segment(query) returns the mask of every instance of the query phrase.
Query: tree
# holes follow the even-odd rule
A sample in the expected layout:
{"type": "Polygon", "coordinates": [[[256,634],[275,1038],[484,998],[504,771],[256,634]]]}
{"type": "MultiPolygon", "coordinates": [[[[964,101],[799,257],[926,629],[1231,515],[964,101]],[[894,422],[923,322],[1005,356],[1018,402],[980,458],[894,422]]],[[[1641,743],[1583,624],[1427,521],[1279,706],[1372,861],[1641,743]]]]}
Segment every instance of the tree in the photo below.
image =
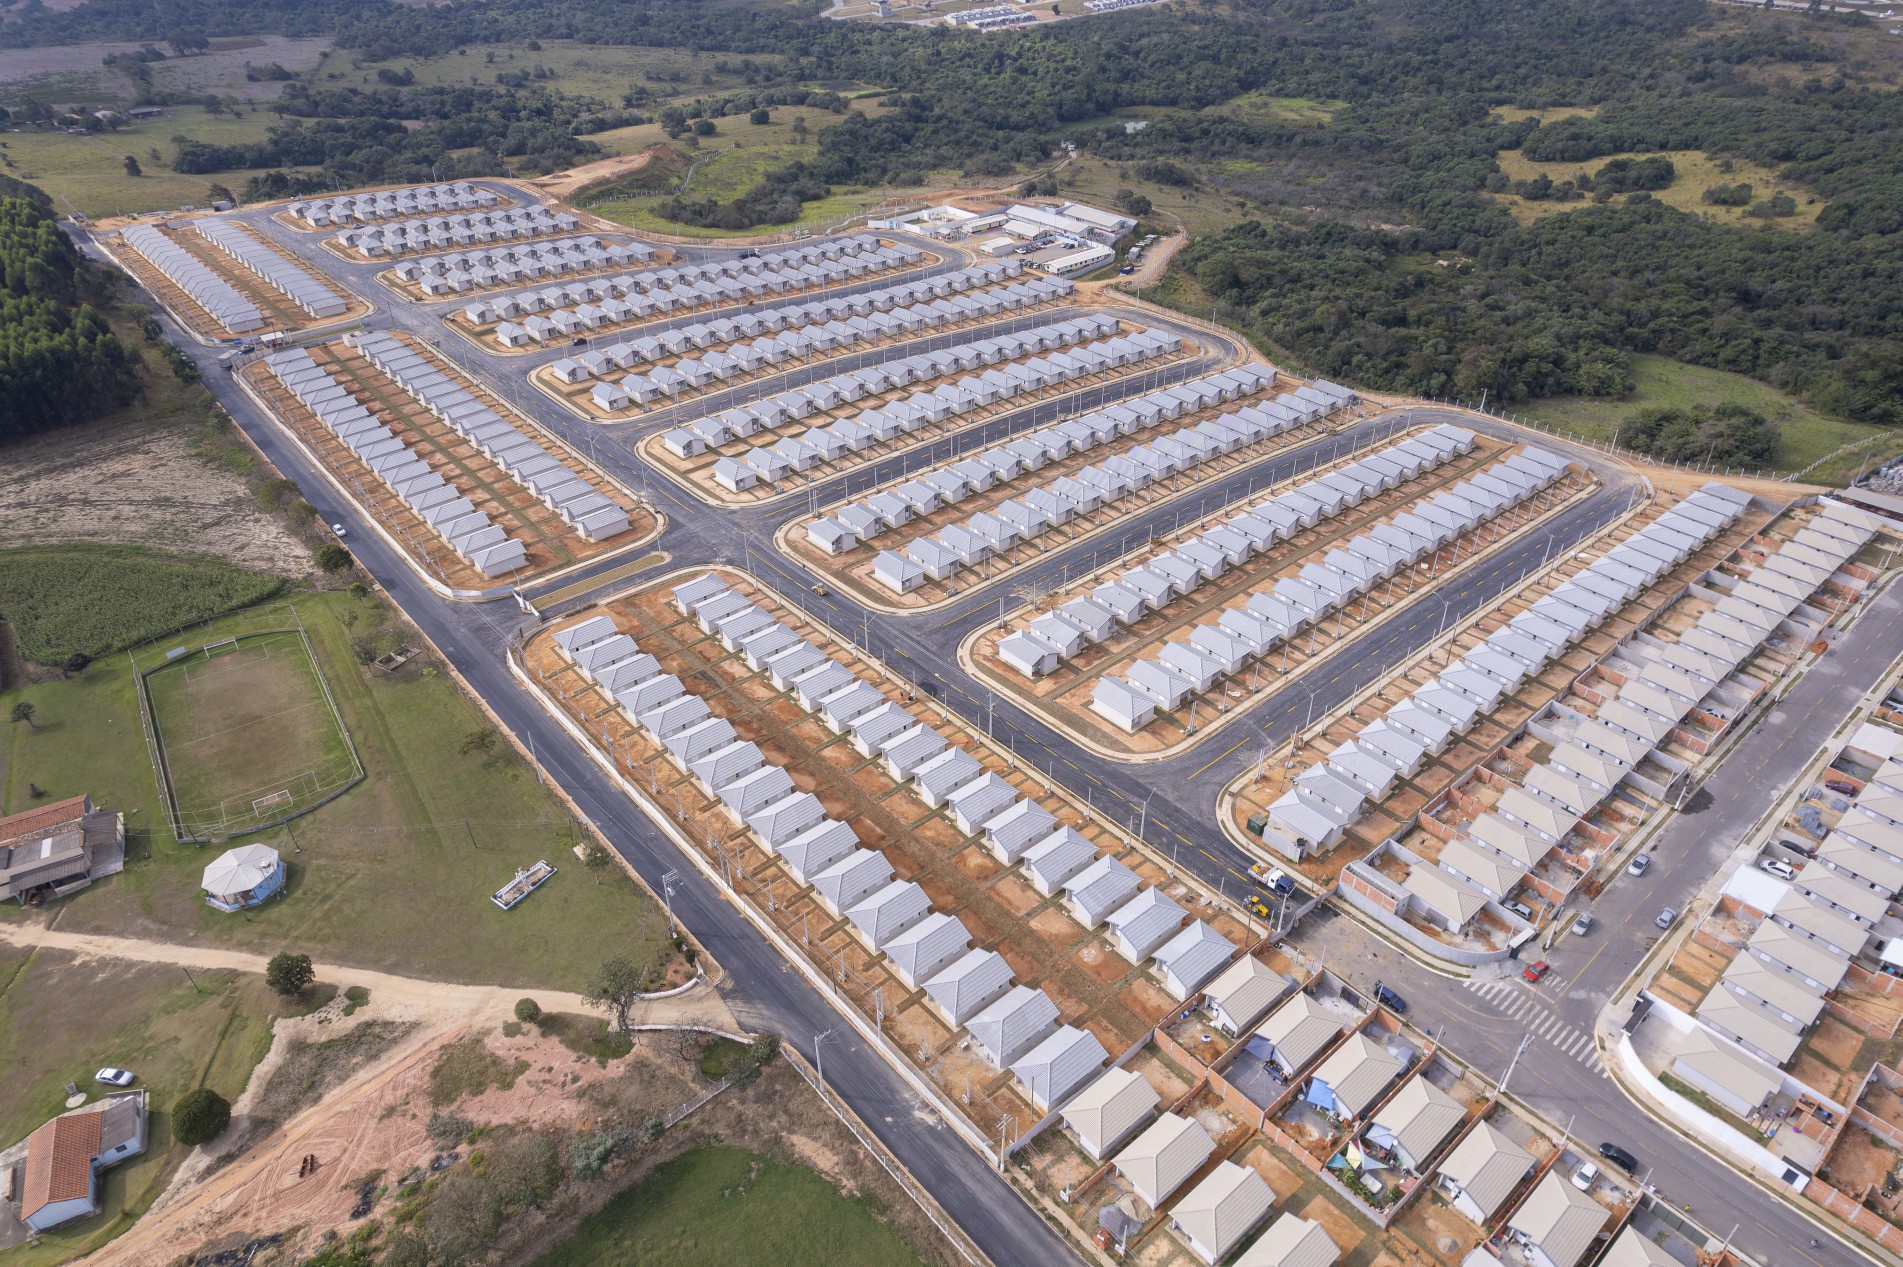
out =
{"type": "Polygon", "coordinates": [[[795,115],[791,125],[791,132],[803,142],[809,132],[804,115],[795,115]]]}
{"type": "Polygon", "coordinates": [[[711,136],[716,134],[716,126],[711,119],[701,118],[694,121],[693,125],[693,133],[698,136],[711,136]]]}
{"type": "Polygon", "coordinates": [[[222,99],[217,94],[207,94],[204,98],[202,104],[207,113],[215,116],[224,113],[226,107],[222,99]]]}
{"type": "Polygon", "coordinates": [[[171,1133],[178,1142],[190,1146],[204,1144],[217,1137],[230,1124],[231,1106],[223,1096],[208,1087],[200,1087],[186,1093],[174,1106],[171,1115],[171,1133]]]}
{"type": "Polygon", "coordinates": [[[327,572],[335,574],[346,570],[352,566],[353,560],[349,551],[337,542],[324,542],[314,553],[314,560],[319,568],[327,572]]]}
{"type": "Polygon", "coordinates": [[[602,875],[612,860],[609,851],[597,840],[591,838],[583,844],[582,860],[585,867],[595,875],[595,881],[598,886],[601,882],[602,875]]]}
{"type": "Polygon", "coordinates": [[[288,952],[280,952],[267,963],[266,984],[275,993],[284,997],[292,997],[301,994],[315,982],[315,972],[311,957],[307,954],[288,952]]]}
{"type": "Polygon", "coordinates": [[[754,125],[766,125],[772,120],[768,108],[762,107],[751,111],[749,115],[749,122],[754,125]]]}
{"type": "Polygon", "coordinates": [[[129,177],[137,178],[143,175],[142,168],[137,158],[132,155],[126,155],[123,159],[124,170],[129,177]]]}
{"type": "Polygon", "coordinates": [[[611,1013],[615,1030],[622,1033],[628,1032],[630,1011],[638,998],[647,975],[647,965],[638,965],[624,956],[614,956],[604,961],[585,992],[593,1004],[611,1013]]]}
{"type": "Polygon", "coordinates": [[[483,727],[467,733],[459,743],[458,752],[463,755],[489,754],[496,750],[497,736],[493,727],[483,727]]]}
{"type": "Polygon", "coordinates": [[[525,997],[518,1000],[514,1007],[514,1016],[519,1021],[532,1024],[538,1021],[543,1013],[538,1004],[533,998],[525,997]]]}
{"type": "Polygon", "coordinates": [[[1150,215],[1154,209],[1151,200],[1146,196],[1128,189],[1119,189],[1114,198],[1115,204],[1132,217],[1141,218],[1150,215]]]}
{"type": "Polygon", "coordinates": [[[210,201],[214,202],[223,201],[237,205],[237,199],[229,188],[215,181],[207,186],[207,196],[210,201]]]}
{"type": "Polygon", "coordinates": [[[13,723],[27,722],[30,729],[35,729],[36,708],[32,703],[24,700],[16,703],[11,710],[10,719],[13,723]]]}

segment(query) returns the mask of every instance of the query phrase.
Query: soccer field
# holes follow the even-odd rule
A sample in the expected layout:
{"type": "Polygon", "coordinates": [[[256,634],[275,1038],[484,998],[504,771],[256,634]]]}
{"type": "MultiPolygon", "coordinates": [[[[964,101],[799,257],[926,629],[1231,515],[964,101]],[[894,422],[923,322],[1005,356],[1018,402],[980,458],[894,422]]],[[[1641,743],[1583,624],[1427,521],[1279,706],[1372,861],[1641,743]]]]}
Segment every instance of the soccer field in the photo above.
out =
{"type": "Polygon", "coordinates": [[[361,770],[302,632],[286,630],[253,634],[175,653],[171,662],[146,674],[145,685],[166,791],[182,838],[221,838],[253,830],[304,812],[361,776],[361,770]]]}

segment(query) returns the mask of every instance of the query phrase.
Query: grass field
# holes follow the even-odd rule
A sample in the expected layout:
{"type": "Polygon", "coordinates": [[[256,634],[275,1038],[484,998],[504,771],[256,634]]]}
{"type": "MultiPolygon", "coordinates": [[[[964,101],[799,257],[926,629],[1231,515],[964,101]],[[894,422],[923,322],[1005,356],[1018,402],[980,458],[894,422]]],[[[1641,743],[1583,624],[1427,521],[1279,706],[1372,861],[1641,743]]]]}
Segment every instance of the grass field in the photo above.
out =
{"type": "Polygon", "coordinates": [[[299,633],[286,631],[250,635],[234,643],[192,652],[146,674],[147,693],[171,785],[175,818],[189,835],[225,837],[298,812],[353,779],[360,772],[316,666],[299,633]]]}
{"type": "Polygon", "coordinates": [[[841,1195],[824,1177],[809,1169],[772,1162],[740,1148],[709,1145],[668,1162],[584,1221],[574,1238],[537,1259],[533,1267],[726,1267],[733,1263],[825,1264],[829,1267],[895,1267],[920,1261],[897,1232],[879,1221],[863,1201],[841,1195]]]}
{"type": "Polygon", "coordinates": [[[179,970],[166,966],[80,960],[60,952],[21,952],[10,947],[0,953],[0,1076],[9,1090],[0,1100],[0,1145],[13,1143],[61,1110],[69,1081],[94,1094],[104,1090],[91,1080],[96,1069],[109,1065],[131,1069],[151,1095],[151,1142],[145,1154],[106,1173],[102,1214],[48,1234],[39,1247],[21,1246],[0,1256],[9,1267],[30,1267],[62,1261],[94,1247],[119,1232],[155,1199],[185,1151],[171,1145],[168,1115],[172,1104],[185,1092],[203,1084],[234,1100],[269,1047],[276,1002],[259,978],[227,972],[198,973],[196,988],[179,970]]]}
{"type": "MultiPolygon", "coordinates": [[[[1827,202],[1796,182],[1781,180],[1775,171],[1743,160],[1727,160],[1730,171],[1721,170],[1720,162],[1699,151],[1662,151],[1673,162],[1676,172],[1672,185],[1651,195],[1677,209],[1701,216],[1713,222],[1742,227],[1772,226],[1789,230],[1810,229],[1827,202]],[[1778,192],[1789,194],[1798,205],[1795,215],[1771,220],[1745,215],[1747,208],[1712,206],[1701,201],[1702,193],[1713,185],[1742,183],[1752,184],[1754,202],[1778,192]]],[[[1609,155],[1584,162],[1532,162],[1517,151],[1501,151],[1494,157],[1502,171],[1514,181],[1529,180],[1543,172],[1556,183],[1596,172],[1613,159],[1652,157],[1648,154],[1609,155]]],[[[1570,202],[1540,201],[1530,203],[1514,195],[1495,195],[1519,223],[1528,223],[1546,216],[1593,205],[1589,198],[1570,202]]]]}
{"type": "Polygon", "coordinates": [[[5,173],[45,188],[61,213],[76,211],[95,217],[207,204],[209,185],[217,182],[237,191],[253,172],[243,171],[188,175],[172,172],[173,136],[182,135],[213,144],[231,144],[262,140],[277,119],[258,109],[244,109],[242,119],[226,114],[210,115],[200,106],[168,106],[163,116],[109,133],[77,136],[63,132],[16,131],[0,135],[0,155],[10,162],[3,164],[5,173]],[[122,161],[127,154],[137,158],[144,175],[128,176],[122,161]],[[156,160],[150,154],[155,148],[162,157],[156,160]]]}
{"type": "Polygon", "coordinates": [[[377,69],[411,70],[418,85],[458,87],[496,84],[498,75],[542,66],[554,76],[534,82],[574,95],[589,96],[617,106],[628,89],[640,86],[666,98],[716,95],[744,86],[743,59],[763,67],[774,67],[782,60],[773,56],[740,56],[655,47],[595,45],[563,40],[544,40],[537,52],[518,45],[472,45],[461,52],[426,58],[396,58],[372,64],[345,64],[338,56],[330,59],[323,82],[377,87],[377,69]],[[329,73],[340,73],[339,81],[328,80],[329,73]]]}
{"type": "Polygon", "coordinates": [[[63,665],[75,654],[97,657],[126,649],[180,627],[258,602],[281,590],[282,578],[236,568],[216,558],[167,554],[129,546],[66,544],[0,550],[0,613],[11,625],[23,656],[45,665],[63,665]]]}
{"type": "MultiPolygon", "coordinates": [[[[414,666],[395,676],[356,664],[351,640],[386,618],[378,600],[326,592],[292,598],[368,773],[364,782],[289,826],[247,838],[279,848],[290,870],[285,899],[239,915],[206,907],[197,889],[202,869],[218,851],[171,842],[140,729],[131,668],[123,656],[102,660],[80,675],[0,693],[0,716],[21,698],[35,703],[37,726],[12,725],[0,732],[0,812],[16,812],[30,803],[30,784],[55,798],[84,792],[129,816],[128,871],[74,896],[59,907],[60,928],[168,940],[193,939],[266,954],[290,946],[329,962],[450,981],[580,989],[604,957],[620,953],[642,963],[662,947],[666,923],[645,893],[616,869],[597,885],[571,853],[578,831],[561,804],[489,729],[487,721],[445,675],[414,666]],[[502,912],[487,897],[517,870],[544,858],[560,872],[514,911],[502,912]]],[[[201,639],[250,625],[242,615],[207,629],[201,639]]],[[[0,918],[33,918],[11,907],[0,918]]]]}
{"type": "Polygon", "coordinates": [[[1779,425],[1781,438],[1776,469],[1786,472],[1802,469],[1845,445],[1881,436],[1891,440],[1890,446],[1874,446],[1845,461],[1851,469],[1841,473],[1835,466],[1815,472],[1809,477],[1825,483],[1827,474],[1841,482],[1875,452],[1896,452],[1903,444],[1903,431],[1826,417],[1768,385],[1735,373],[1688,365],[1658,356],[1632,357],[1636,388],[1631,396],[1620,399],[1577,397],[1546,398],[1517,407],[1516,411],[1540,422],[1589,439],[1609,441],[1625,419],[1642,408],[1708,406],[1732,402],[1754,409],[1779,425]]]}

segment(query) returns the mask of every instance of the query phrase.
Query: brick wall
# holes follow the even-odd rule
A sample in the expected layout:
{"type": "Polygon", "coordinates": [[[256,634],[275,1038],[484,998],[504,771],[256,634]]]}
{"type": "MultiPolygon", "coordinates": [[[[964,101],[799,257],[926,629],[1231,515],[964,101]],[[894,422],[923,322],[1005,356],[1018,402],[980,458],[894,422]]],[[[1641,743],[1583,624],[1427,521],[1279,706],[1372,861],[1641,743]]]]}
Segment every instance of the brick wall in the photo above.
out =
{"type": "Polygon", "coordinates": [[[1804,1194],[1827,1211],[1894,1252],[1903,1252],[1903,1230],[1887,1222],[1848,1196],[1820,1180],[1812,1178],[1805,1187],[1804,1194]]]}
{"type": "Polygon", "coordinates": [[[1351,868],[1343,870],[1338,882],[1342,888],[1351,890],[1376,904],[1379,908],[1391,914],[1397,911],[1398,902],[1394,896],[1374,886],[1351,868]]]}

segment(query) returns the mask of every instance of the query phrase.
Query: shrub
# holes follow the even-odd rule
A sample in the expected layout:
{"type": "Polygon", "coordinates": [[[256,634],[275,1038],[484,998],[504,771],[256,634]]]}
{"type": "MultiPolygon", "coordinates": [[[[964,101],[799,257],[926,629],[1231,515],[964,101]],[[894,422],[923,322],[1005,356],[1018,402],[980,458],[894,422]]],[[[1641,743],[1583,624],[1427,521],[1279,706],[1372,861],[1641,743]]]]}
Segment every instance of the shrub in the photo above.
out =
{"type": "Polygon", "coordinates": [[[525,997],[518,1000],[514,1007],[514,1015],[517,1020],[527,1023],[533,1023],[539,1020],[542,1013],[538,1003],[532,998],[525,997]]]}
{"type": "Polygon", "coordinates": [[[310,955],[288,952],[281,952],[268,961],[266,973],[266,983],[277,995],[289,997],[301,994],[315,982],[314,968],[310,955]]]}
{"type": "Polygon", "coordinates": [[[426,1125],[426,1132],[433,1144],[442,1149],[448,1149],[463,1141],[474,1129],[474,1124],[470,1119],[454,1113],[434,1112],[426,1125]]]}
{"type": "Polygon", "coordinates": [[[231,1114],[230,1104],[220,1094],[209,1088],[202,1087],[190,1091],[177,1102],[172,1111],[171,1124],[173,1137],[180,1143],[192,1146],[203,1144],[217,1137],[228,1125],[231,1114]]]}
{"type": "Polygon", "coordinates": [[[352,566],[353,560],[349,551],[338,542],[325,542],[318,547],[314,553],[314,561],[321,570],[334,574],[344,571],[352,566]]]}

